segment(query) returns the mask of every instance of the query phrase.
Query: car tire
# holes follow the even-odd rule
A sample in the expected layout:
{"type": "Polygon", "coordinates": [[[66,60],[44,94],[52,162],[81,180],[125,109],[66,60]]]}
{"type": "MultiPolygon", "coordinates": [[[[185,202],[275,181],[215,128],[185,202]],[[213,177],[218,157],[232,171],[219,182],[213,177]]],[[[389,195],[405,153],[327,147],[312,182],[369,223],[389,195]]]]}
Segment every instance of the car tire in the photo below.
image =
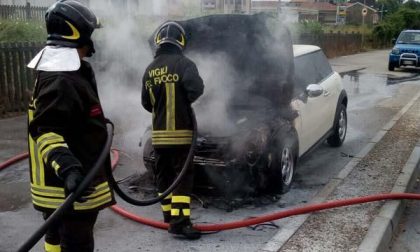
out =
{"type": "Polygon", "coordinates": [[[333,132],[331,136],[327,138],[327,142],[330,146],[334,147],[338,147],[342,145],[345,139],[347,131],[347,116],[346,107],[344,104],[340,104],[338,112],[335,119],[333,128],[333,132]]]}
{"type": "Polygon", "coordinates": [[[396,66],[395,65],[394,63],[389,62],[388,65],[388,70],[390,71],[394,71],[396,66]]]}
{"type": "Polygon", "coordinates": [[[289,191],[291,187],[294,177],[296,169],[297,160],[298,152],[297,142],[297,138],[296,134],[292,131],[288,131],[278,137],[272,149],[268,154],[268,166],[269,170],[268,179],[268,191],[271,192],[283,194],[289,191]]]}
{"type": "Polygon", "coordinates": [[[143,151],[143,159],[144,167],[149,171],[153,171],[154,164],[149,161],[145,160],[152,157],[153,155],[154,157],[154,149],[152,143],[151,134],[151,130],[147,130],[144,134],[142,139],[143,151]]]}

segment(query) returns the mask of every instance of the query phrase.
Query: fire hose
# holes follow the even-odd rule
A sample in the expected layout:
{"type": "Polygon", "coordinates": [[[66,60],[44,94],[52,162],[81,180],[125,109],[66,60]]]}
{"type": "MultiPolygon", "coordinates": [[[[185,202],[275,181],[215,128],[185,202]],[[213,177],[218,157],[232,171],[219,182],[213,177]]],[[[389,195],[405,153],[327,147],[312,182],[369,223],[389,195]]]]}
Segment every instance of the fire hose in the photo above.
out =
{"type": "Polygon", "coordinates": [[[139,200],[132,198],[121,189],[118,184],[115,180],[112,174],[112,169],[106,169],[107,175],[112,187],[117,194],[125,201],[133,205],[140,206],[146,206],[154,204],[161,201],[165,198],[179,185],[187,171],[190,163],[194,156],[194,148],[196,144],[197,134],[197,124],[194,111],[191,107],[193,130],[192,143],[191,143],[187,157],[183,166],[181,170],[170,186],[162,193],[157,197],[151,199],[139,200]]]}
{"type": "MultiPolygon", "coordinates": [[[[420,194],[410,193],[388,193],[384,194],[378,194],[352,198],[338,200],[334,200],[325,202],[308,204],[303,206],[281,211],[252,218],[224,223],[201,225],[195,225],[196,228],[201,231],[219,231],[240,228],[280,219],[296,215],[300,215],[323,210],[359,204],[385,200],[420,200],[420,194]]],[[[142,224],[157,228],[164,229],[168,229],[168,224],[158,221],[140,216],[130,212],[117,205],[111,207],[113,211],[125,217],[142,224]]],[[[15,163],[20,161],[28,157],[28,153],[23,153],[8,160],[0,164],[0,171],[15,163]]],[[[113,151],[114,158],[112,164],[113,168],[117,165],[119,157],[118,152],[113,151]]],[[[22,252],[26,250],[18,250],[22,252]]]]}

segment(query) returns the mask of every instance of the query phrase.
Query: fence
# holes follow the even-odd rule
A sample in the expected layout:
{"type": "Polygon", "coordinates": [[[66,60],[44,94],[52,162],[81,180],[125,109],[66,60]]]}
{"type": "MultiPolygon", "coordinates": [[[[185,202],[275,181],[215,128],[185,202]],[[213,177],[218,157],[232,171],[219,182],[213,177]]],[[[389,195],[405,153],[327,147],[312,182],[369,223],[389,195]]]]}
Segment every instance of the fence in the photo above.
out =
{"type": "Polygon", "coordinates": [[[316,45],[322,48],[327,57],[331,58],[339,56],[353,54],[362,51],[362,35],[359,33],[338,33],[311,34],[300,34],[298,38],[296,39],[296,43],[303,44],[309,44],[316,45]]]}
{"type": "Polygon", "coordinates": [[[383,40],[373,39],[372,35],[368,35],[364,36],[360,33],[343,33],[337,32],[339,33],[308,34],[301,34],[294,39],[294,43],[299,44],[309,44],[316,45],[322,48],[328,58],[331,58],[341,56],[348,55],[360,52],[368,48],[388,48],[392,46],[391,41],[383,40]]]}
{"type": "Polygon", "coordinates": [[[26,111],[33,85],[35,80],[34,76],[34,72],[26,67],[28,63],[43,46],[43,44],[37,43],[27,43],[0,43],[0,117],[5,116],[6,113],[21,112],[26,111]]]}
{"type": "Polygon", "coordinates": [[[4,19],[23,20],[27,21],[32,20],[38,20],[43,21],[47,10],[47,7],[38,7],[32,6],[28,3],[27,2],[26,6],[6,5],[0,5],[0,19],[4,19]]]}

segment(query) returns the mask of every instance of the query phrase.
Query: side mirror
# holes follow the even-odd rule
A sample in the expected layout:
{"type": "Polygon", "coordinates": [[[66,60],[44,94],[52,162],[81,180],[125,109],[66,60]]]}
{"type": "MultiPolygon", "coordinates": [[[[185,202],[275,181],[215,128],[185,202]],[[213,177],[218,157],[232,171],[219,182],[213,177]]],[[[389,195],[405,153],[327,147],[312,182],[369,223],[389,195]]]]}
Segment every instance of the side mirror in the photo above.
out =
{"type": "Polygon", "coordinates": [[[396,39],[394,37],[391,41],[394,46],[396,42],[396,39]]]}
{"type": "Polygon", "coordinates": [[[305,91],[306,95],[311,98],[320,96],[324,91],[323,87],[321,85],[315,84],[312,84],[308,85],[305,91]]]}

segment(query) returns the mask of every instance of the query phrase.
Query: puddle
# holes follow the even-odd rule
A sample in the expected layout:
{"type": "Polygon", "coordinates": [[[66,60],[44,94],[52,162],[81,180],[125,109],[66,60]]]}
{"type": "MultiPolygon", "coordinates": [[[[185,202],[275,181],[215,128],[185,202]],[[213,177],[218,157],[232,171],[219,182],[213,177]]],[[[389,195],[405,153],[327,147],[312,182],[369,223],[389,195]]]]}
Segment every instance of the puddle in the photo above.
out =
{"type": "Polygon", "coordinates": [[[385,98],[392,97],[398,88],[397,85],[410,81],[416,81],[420,80],[420,72],[412,72],[405,76],[398,76],[390,74],[376,74],[362,73],[359,71],[352,71],[354,72],[349,72],[342,75],[343,83],[345,89],[350,97],[349,102],[349,109],[364,109],[375,106],[378,101],[385,98]]]}

